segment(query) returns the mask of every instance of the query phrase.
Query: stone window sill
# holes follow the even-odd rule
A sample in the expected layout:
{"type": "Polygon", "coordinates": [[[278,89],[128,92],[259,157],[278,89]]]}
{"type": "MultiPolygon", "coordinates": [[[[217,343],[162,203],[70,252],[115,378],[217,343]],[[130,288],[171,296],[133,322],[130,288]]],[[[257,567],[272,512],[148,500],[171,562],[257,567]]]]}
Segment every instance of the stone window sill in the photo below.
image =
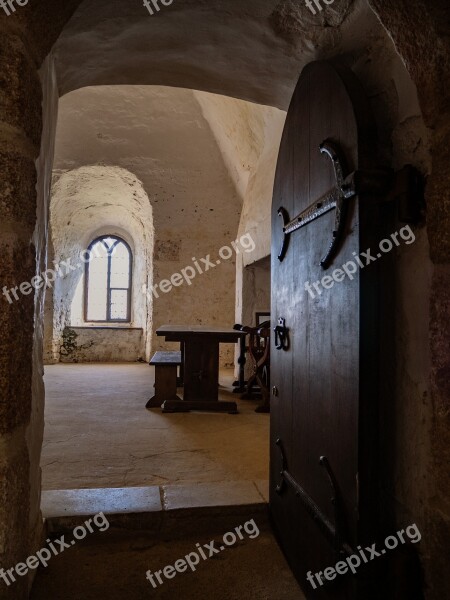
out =
{"type": "Polygon", "coordinates": [[[127,324],[122,325],[120,324],[104,324],[102,325],[92,325],[74,326],[70,326],[70,329],[79,330],[79,329],[86,330],[112,330],[110,329],[119,330],[136,330],[143,331],[143,329],[138,327],[133,327],[127,324]]]}

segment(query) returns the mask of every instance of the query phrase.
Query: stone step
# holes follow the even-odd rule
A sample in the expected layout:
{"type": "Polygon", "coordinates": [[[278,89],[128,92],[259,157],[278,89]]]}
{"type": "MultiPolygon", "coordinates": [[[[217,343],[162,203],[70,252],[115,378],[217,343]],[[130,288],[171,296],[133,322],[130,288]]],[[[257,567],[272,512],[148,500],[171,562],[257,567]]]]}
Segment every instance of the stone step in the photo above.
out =
{"type": "Polygon", "coordinates": [[[48,533],[55,533],[69,531],[100,512],[104,514],[113,528],[164,532],[164,535],[172,536],[180,532],[185,535],[204,527],[210,530],[213,522],[220,530],[238,518],[251,518],[256,514],[265,520],[268,512],[268,481],[240,481],[231,482],[205,483],[161,486],[68,490],[49,490],[42,493],[41,507],[48,533]]]}

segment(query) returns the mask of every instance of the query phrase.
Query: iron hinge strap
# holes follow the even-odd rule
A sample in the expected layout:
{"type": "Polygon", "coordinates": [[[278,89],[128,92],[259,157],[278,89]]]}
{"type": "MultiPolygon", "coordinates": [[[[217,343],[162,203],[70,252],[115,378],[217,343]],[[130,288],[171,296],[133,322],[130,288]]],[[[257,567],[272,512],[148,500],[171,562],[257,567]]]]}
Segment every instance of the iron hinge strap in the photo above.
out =
{"type": "Polygon", "coordinates": [[[286,485],[290,487],[301,502],[306,511],[333,547],[338,556],[344,555],[349,556],[355,552],[349,543],[343,542],[343,520],[341,514],[341,508],[337,491],[336,483],[330,469],[328,461],[325,456],[320,458],[320,464],[326,469],[329,480],[333,490],[333,502],[335,514],[335,524],[334,526],[325,514],[324,514],[316,503],[304,489],[292,476],[288,471],[286,458],[281,440],[277,438],[276,443],[280,451],[282,463],[281,480],[276,488],[276,492],[280,495],[282,494],[286,485]]]}

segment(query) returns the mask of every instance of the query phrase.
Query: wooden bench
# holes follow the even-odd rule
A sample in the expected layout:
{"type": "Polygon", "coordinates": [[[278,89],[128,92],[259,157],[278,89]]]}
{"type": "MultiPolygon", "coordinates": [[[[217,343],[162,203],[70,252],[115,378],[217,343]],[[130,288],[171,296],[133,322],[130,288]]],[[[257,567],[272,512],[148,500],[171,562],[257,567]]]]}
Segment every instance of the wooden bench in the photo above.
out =
{"type": "Polygon", "coordinates": [[[177,395],[177,373],[178,367],[182,365],[182,353],[179,351],[158,351],[153,356],[149,364],[155,367],[155,394],[146,404],[146,409],[160,407],[167,400],[181,400],[177,395]]]}

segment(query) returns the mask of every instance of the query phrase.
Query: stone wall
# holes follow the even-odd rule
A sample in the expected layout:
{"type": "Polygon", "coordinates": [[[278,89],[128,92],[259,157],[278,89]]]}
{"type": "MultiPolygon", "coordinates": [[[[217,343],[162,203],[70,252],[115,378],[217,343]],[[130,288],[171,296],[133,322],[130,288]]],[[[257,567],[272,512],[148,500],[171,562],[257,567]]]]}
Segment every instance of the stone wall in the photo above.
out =
{"type": "MultiPolygon", "coordinates": [[[[157,327],[169,323],[177,324],[232,326],[234,317],[235,256],[217,265],[219,249],[236,241],[242,201],[226,166],[216,139],[193,91],[155,86],[103,86],[79,90],[61,98],[56,143],[55,168],[59,178],[54,187],[52,203],[52,235],[57,258],[70,252],[78,252],[101,223],[119,226],[133,237],[135,248],[135,279],[138,281],[137,262],[147,253],[143,266],[149,276],[133,289],[134,303],[148,299],[149,328],[136,317],[131,325],[144,328],[145,358],[149,358],[150,351],[174,347],[155,335],[157,327]],[[187,268],[193,269],[195,258],[199,265],[210,254],[215,266],[192,280],[167,292],[161,290],[160,283],[187,268]],[[125,171],[140,181],[139,199],[133,197],[135,190],[107,182],[109,177],[125,171]],[[81,176],[94,169],[102,175],[95,180],[81,176]],[[152,212],[153,224],[149,224],[148,209],[152,212]],[[154,226],[154,243],[148,236],[154,226]]],[[[70,305],[81,276],[74,274],[70,288],[67,281],[57,283],[64,288],[62,305],[60,289],[55,286],[55,330],[81,323],[70,317],[70,305]],[[60,323],[61,306],[68,316],[60,323]]],[[[221,345],[221,365],[232,363],[233,346],[221,345]]]]}
{"type": "Polygon", "coordinates": [[[257,325],[255,316],[257,312],[270,312],[271,304],[271,269],[270,256],[250,264],[243,269],[242,280],[242,293],[243,323],[253,326],[257,325]]]}
{"type": "Polygon", "coordinates": [[[152,286],[154,233],[152,208],[141,182],[130,172],[119,167],[89,166],[55,174],[53,183],[51,207],[52,261],[62,266],[48,294],[53,299],[46,305],[51,314],[46,317],[47,327],[45,334],[46,363],[59,362],[62,343],[62,333],[67,326],[84,326],[84,293],[86,258],[83,254],[93,240],[102,235],[116,235],[127,241],[132,253],[133,272],[131,296],[131,327],[142,328],[141,344],[132,360],[149,358],[153,318],[152,312],[153,298],[142,291],[152,286]]]}
{"type": "MultiPolygon", "coordinates": [[[[409,430],[399,442],[403,442],[408,449],[396,466],[396,476],[400,476],[396,491],[401,503],[397,511],[400,520],[406,520],[409,511],[419,511],[426,534],[422,559],[424,566],[427,598],[438,599],[444,596],[448,581],[446,554],[450,543],[450,518],[448,504],[450,493],[448,466],[450,459],[449,414],[448,406],[450,395],[450,351],[448,341],[450,337],[450,285],[450,235],[449,185],[450,173],[448,150],[450,143],[450,104],[448,92],[450,82],[449,63],[450,47],[444,24],[449,20],[446,3],[439,0],[429,3],[400,1],[394,4],[371,0],[382,23],[389,31],[415,85],[424,122],[429,129],[429,148],[432,161],[426,186],[428,250],[433,266],[427,273],[419,264],[409,266],[409,272],[426,286],[429,305],[426,324],[421,318],[421,335],[417,336],[417,324],[411,331],[407,341],[409,359],[402,364],[405,374],[406,392],[412,389],[417,401],[412,411],[410,402],[404,405],[402,418],[409,424],[409,430]],[[427,369],[427,391],[418,389],[415,384],[415,368],[423,372],[427,369]],[[429,363],[418,363],[417,347],[427,345],[429,363]],[[421,404],[418,398],[422,390],[421,404]]],[[[418,306],[413,310],[414,298],[411,303],[410,322],[423,314],[423,308],[418,306]]]]}
{"type": "Polygon", "coordinates": [[[142,360],[141,354],[143,330],[138,328],[114,327],[67,327],[63,330],[60,354],[60,361],[64,363],[95,362],[136,362],[139,358],[142,360]]]}
{"type": "MultiPolygon", "coordinates": [[[[55,79],[50,59],[43,65],[40,76],[37,70],[37,57],[18,35],[13,33],[1,21],[0,26],[0,110],[1,164],[0,187],[0,250],[2,258],[0,265],[0,280],[9,288],[31,279],[45,263],[47,238],[47,215],[46,202],[51,174],[56,113],[55,79]],[[44,96],[47,108],[42,115],[41,103],[44,96]],[[41,136],[43,122],[45,133],[41,136]]],[[[7,568],[26,558],[41,542],[42,522],[40,515],[40,473],[39,460],[43,429],[42,336],[43,295],[38,293],[35,298],[29,295],[11,303],[2,300],[0,315],[0,499],[0,564],[7,568]]],[[[28,578],[21,578],[12,588],[0,587],[0,599],[27,597],[28,578]]]]}
{"type": "MultiPolygon", "coordinates": [[[[30,422],[26,434],[30,460],[30,553],[42,547],[43,536],[42,525],[42,517],[40,509],[41,485],[40,452],[43,439],[45,394],[43,379],[43,352],[45,291],[41,289],[36,291],[34,299],[35,304],[34,319],[32,389],[32,406],[30,422]]],[[[37,178],[37,220],[33,240],[36,251],[36,275],[46,269],[48,257],[49,227],[49,202],[51,186],[58,104],[58,95],[53,56],[49,55],[39,71],[43,92],[43,128],[40,154],[36,162],[37,178]]]]}

